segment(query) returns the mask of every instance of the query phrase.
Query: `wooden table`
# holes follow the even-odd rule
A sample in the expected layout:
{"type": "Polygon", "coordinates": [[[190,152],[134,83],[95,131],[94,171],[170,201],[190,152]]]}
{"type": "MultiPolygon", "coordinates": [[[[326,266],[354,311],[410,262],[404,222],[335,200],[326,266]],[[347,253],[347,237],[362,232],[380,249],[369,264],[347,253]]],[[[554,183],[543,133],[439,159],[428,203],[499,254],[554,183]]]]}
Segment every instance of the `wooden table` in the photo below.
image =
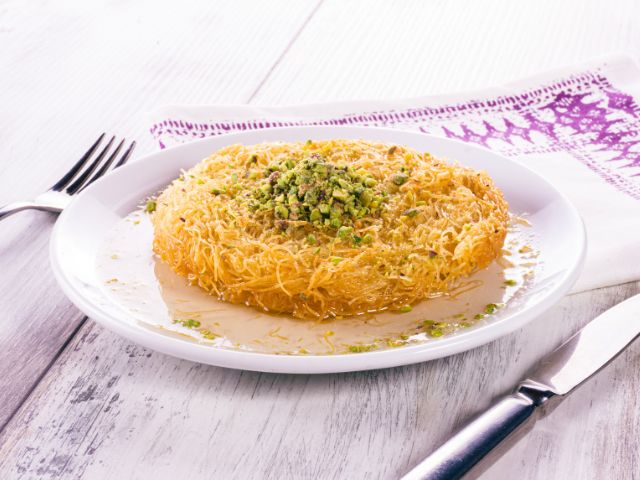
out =
{"type": "MultiPolygon", "coordinates": [[[[414,366],[352,374],[313,376],[292,376],[233,371],[182,361],[136,346],[86,319],[60,292],[49,268],[47,246],[54,215],[27,211],[0,223],[0,478],[204,478],[397,478],[496,396],[507,392],[538,359],[599,312],[640,291],[640,282],[568,296],[548,314],[513,335],[460,355],[414,366]]],[[[20,2],[1,0],[0,11],[0,204],[34,195],[49,186],[103,130],[138,140],[137,156],[154,150],[143,112],[164,103],[243,103],[284,104],[344,99],[374,99],[429,94],[488,86],[614,50],[640,53],[640,3],[632,1],[445,2],[441,1],[374,2],[362,0],[181,2],[169,5],[149,0],[135,3],[110,1],[20,2]]],[[[538,424],[530,434],[486,473],[482,478],[565,479],[640,478],[640,344],[636,344],[538,424]]]]}

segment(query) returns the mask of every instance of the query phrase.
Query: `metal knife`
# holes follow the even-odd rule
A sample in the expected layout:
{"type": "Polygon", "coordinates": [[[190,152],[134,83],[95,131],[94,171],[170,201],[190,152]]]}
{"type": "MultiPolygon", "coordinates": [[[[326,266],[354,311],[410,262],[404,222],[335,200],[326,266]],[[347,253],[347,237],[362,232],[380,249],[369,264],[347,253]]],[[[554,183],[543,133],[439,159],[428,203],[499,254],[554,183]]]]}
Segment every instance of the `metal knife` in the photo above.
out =
{"type": "Polygon", "coordinates": [[[449,480],[458,479],[467,474],[476,473],[489,466],[483,458],[494,458],[507,450],[509,445],[541,416],[541,411],[548,413],[549,405],[553,406],[573,391],[610,362],[640,335],[640,295],[635,295],[601,314],[545,358],[527,379],[520,383],[513,394],[505,397],[466,426],[403,477],[402,480],[449,480]]]}

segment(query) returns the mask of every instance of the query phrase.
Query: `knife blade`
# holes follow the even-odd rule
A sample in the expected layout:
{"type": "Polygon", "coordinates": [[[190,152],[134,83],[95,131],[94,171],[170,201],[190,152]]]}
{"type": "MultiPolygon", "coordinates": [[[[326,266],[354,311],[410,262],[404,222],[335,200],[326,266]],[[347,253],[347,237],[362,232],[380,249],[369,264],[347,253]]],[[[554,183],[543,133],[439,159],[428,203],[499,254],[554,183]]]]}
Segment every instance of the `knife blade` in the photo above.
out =
{"type": "Polygon", "coordinates": [[[553,403],[560,401],[613,360],[640,335],[640,295],[635,295],[601,314],[543,359],[539,366],[517,386],[513,394],[505,397],[462,429],[404,476],[402,480],[451,480],[460,478],[468,473],[480,463],[482,459],[498,446],[503,447],[526,426],[530,427],[540,415],[540,408],[553,399],[553,403]]]}

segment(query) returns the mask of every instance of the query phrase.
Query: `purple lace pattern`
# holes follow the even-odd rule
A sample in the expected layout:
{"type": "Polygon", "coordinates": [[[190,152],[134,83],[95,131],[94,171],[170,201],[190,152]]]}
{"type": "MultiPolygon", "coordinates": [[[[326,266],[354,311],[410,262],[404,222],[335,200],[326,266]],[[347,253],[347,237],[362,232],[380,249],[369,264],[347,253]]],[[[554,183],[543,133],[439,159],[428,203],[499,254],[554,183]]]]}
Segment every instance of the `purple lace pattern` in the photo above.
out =
{"type": "Polygon", "coordinates": [[[349,125],[394,127],[438,135],[480,145],[510,157],[558,152],[566,152],[622,192],[640,200],[640,108],[633,97],[613,87],[610,81],[599,72],[585,72],[523,93],[439,107],[418,107],[409,109],[353,113],[333,118],[320,118],[312,121],[255,119],[251,121],[221,121],[206,123],[195,123],[177,119],[166,119],[153,125],[150,130],[163,149],[167,143],[182,143],[193,139],[233,132],[264,128],[310,125],[349,125]]]}

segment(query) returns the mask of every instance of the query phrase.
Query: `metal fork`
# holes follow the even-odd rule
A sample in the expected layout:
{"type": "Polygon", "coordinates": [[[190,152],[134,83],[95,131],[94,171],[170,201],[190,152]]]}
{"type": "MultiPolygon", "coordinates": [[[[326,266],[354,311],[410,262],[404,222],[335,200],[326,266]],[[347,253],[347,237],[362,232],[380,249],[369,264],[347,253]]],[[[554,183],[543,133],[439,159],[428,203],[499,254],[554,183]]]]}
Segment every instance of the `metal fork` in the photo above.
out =
{"type": "Polygon", "coordinates": [[[33,209],[59,213],[70,203],[72,196],[80,192],[90,184],[110,171],[126,163],[136,146],[136,141],[132,142],[127,149],[117,161],[116,160],[125,142],[123,138],[108,157],[107,156],[115,140],[114,135],[93,160],[91,159],[105,137],[104,132],[80,159],[64,176],[47,191],[39,195],[32,201],[15,202],[0,207],[0,220],[22,210],[33,209]]]}

